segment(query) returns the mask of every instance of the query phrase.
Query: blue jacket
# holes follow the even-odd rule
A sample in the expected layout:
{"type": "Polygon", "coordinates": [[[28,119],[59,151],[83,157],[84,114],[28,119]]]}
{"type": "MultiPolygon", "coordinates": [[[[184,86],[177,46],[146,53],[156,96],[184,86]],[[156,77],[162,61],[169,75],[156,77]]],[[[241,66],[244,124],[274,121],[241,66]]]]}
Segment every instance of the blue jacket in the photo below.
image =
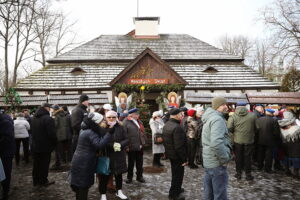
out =
{"type": "MultiPolygon", "coordinates": [[[[108,132],[102,139],[100,134],[90,129],[85,129],[80,131],[77,147],[72,160],[71,165],[71,185],[73,185],[82,188],[88,188],[94,184],[94,175],[96,170],[97,160],[96,154],[98,150],[104,149],[112,137],[108,132]]],[[[84,122],[82,126],[85,126],[84,122]]]]}
{"type": "Polygon", "coordinates": [[[222,165],[230,161],[231,157],[230,148],[231,150],[231,143],[227,128],[225,119],[221,113],[211,108],[208,108],[203,115],[202,118],[203,124],[204,122],[202,133],[203,158],[203,164],[205,168],[214,168],[222,165]]]}

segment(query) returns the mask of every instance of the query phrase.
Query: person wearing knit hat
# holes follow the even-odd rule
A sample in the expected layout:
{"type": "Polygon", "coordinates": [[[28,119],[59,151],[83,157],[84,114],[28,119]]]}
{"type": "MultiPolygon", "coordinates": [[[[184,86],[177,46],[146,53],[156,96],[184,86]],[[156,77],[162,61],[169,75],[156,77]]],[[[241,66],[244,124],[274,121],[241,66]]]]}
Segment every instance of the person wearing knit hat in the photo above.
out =
{"type": "Polygon", "coordinates": [[[214,97],[212,100],[212,107],[215,111],[216,110],[220,107],[225,105],[228,106],[226,105],[227,103],[227,102],[225,98],[221,97],[214,97]]]}
{"type": "Polygon", "coordinates": [[[203,165],[205,169],[204,182],[204,199],[212,199],[218,197],[218,199],[227,199],[228,175],[226,166],[231,159],[231,142],[226,123],[224,116],[224,112],[228,110],[226,99],[222,97],[214,97],[212,100],[212,107],[207,108],[207,109],[202,116],[203,126],[202,135],[202,139],[203,153],[202,151],[203,159],[203,165]]]}
{"type": "Polygon", "coordinates": [[[290,167],[292,167],[293,168],[293,177],[299,179],[300,177],[300,172],[299,174],[300,166],[300,128],[296,123],[296,118],[293,113],[289,111],[285,111],[284,113],[283,111],[283,119],[278,121],[281,128],[281,137],[283,142],[284,156],[285,154],[284,159],[285,171],[286,175],[292,175],[290,171],[290,167]]]}
{"type": "Polygon", "coordinates": [[[199,167],[195,164],[194,160],[195,161],[196,150],[198,134],[197,136],[197,129],[198,125],[195,114],[196,114],[196,111],[193,109],[189,109],[187,112],[188,115],[187,120],[187,132],[186,132],[188,151],[188,164],[191,169],[196,169],[199,167]]]}
{"type": "Polygon", "coordinates": [[[112,110],[112,106],[109,104],[104,104],[103,107],[105,111],[105,113],[108,111],[112,110]]]}
{"type": "Polygon", "coordinates": [[[265,172],[270,173],[272,173],[273,154],[273,150],[277,148],[280,142],[280,131],[279,126],[277,120],[273,118],[273,116],[274,110],[270,109],[266,109],[265,116],[261,117],[256,120],[256,127],[258,131],[257,133],[258,137],[258,169],[260,170],[264,168],[265,172]]]}
{"type": "Polygon", "coordinates": [[[86,102],[83,104],[87,104],[89,100],[89,98],[86,94],[82,94],[79,98],[79,103],[81,103],[86,102]]]}
{"type": "Polygon", "coordinates": [[[71,123],[73,132],[72,139],[71,151],[72,153],[71,157],[72,157],[76,149],[78,141],[79,133],[81,129],[81,124],[85,116],[86,117],[87,117],[88,113],[87,109],[89,105],[89,98],[86,94],[82,94],[79,98],[79,103],[71,112],[71,123]]]}
{"type": "Polygon", "coordinates": [[[94,184],[94,180],[97,160],[97,154],[100,150],[101,153],[110,143],[112,136],[113,129],[109,129],[105,130],[104,129],[100,129],[99,124],[104,118],[101,114],[94,112],[88,114],[88,116],[83,119],[81,132],[79,136],[78,145],[73,156],[71,164],[70,173],[70,184],[72,189],[76,194],[77,199],[88,199],[88,192],[90,187],[94,184]]]}
{"type": "Polygon", "coordinates": [[[126,132],[118,121],[117,119],[118,113],[112,110],[106,112],[105,116],[106,120],[106,126],[113,130],[112,134],[113,136],[110,141],[108,146],[105,150],[110,160],[110,169],[111,171],[109,175],[105,175],[101,174],[98,175],[100,179],[99,184],[99,191],[101,196],[101,200],[107,200],[106,194],[108,186],[110,180],[113,181],[113,176],[115,177],[116,187],[116,191],[117,191],[115,195],[120,199],[129,199],[122,192],[123,181],[122,174],[127,172],[126,155],[126,149],[129,144],[129,141],[126,135],[126,132]]]}

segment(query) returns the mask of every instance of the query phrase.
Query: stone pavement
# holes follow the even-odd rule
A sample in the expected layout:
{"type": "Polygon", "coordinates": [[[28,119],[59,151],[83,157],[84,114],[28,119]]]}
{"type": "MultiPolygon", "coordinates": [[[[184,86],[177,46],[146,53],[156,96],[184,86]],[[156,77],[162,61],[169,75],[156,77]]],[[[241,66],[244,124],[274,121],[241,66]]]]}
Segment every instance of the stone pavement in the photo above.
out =
{"type": "MultiPolygon", "coordinates": [[[[229,182],[228,195],[229,199],[236,200],[300,200],[300,180],[296,180],[285,176],[282,172],[274,174],[266,174],[262,172],[254,171],[253,174],[255,178],[254,181],[249,182],[244,180],[238,181],[234,178],[234,162],[231,162],[228,167],[229,173],[229,182]]],[[[31,163],[27,166],[21,164],[18,168],[14,167],[13,171],[12,190],[10,200],[74,200],[74,194],[70,188],[66,180],[67,176],[67,171],[53,172],[49,172],[49,180],[56,180],[56,183],[46,188],[34,188],[32,185],[31,169],[32,169],[31,163]]],[[[168,192],[170,185],[171,178],[170,171],[170,165],[169,161],[163,161],[165,168],[164,172],[160,173],[144,173],[144,177],[147,182],[142,184],[134,180],[132,184],[123,184],[124,193],[132,200],[168,200],[168,192]]],[[[190,169],[186,166],[183,186],[185,190],[185,195],[187,200],[198,200],[203,199],[203,186],[202,181],[204,172],[203,168],[195,169],[190,169]]],[[[100,196],[97,189],[97,184],[95,184],[89,191],[89,200],[99,200],[100,196]]],[[[152,155],[150,150],[146,150],[144,166],[150,166],[152,161],[152,155]]],[[[108,200],[116,200],[114,194],[108,193],[108,200]]],[[[127,174],[123,174],[123,179],[125,180],[127,174]]]]}

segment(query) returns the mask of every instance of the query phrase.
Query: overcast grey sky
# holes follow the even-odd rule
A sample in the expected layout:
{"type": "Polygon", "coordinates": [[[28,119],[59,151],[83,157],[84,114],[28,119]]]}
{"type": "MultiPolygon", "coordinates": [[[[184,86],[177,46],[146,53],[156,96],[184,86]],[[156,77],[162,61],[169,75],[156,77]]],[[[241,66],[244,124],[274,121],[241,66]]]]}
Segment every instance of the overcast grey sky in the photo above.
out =
{"type": "MultiPolygon", "coordinates": [[[[273,0],[139,0],[139,16],[159,16],[161,20],[159,29],[160,33],[183,33],[188,34],[214,45],[218,37],[225,34],[232,35],[242,34],[254,38],[261,36],[265,32],[262,25],[255,20],[259,15],[259,9],[271,3],[273,0]]],[[[71,20],[77,20],[77,30],[80,41],[88,41],[102,34],[125,34],[134,29],[133,19],[137,14],[137,0],[69,0],[65,1],[58,1],[56,5],[64,10],[68,15],[71,20]]]]}

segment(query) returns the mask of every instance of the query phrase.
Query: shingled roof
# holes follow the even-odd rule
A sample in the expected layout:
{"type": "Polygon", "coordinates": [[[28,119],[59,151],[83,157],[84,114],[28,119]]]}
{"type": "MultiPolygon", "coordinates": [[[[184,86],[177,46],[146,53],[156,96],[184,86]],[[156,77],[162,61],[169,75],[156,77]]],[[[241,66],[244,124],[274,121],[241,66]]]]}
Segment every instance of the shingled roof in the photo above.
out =
{"type": "MultiPolygon", "coordinates": [[[[169,66],[173,68],[184,80],[188,82],[187,89],[278,89],[279,85],[269,80],[240,62],[179,62],[168,62],[169,66]],[[206,70],[212,68],[216,70],[206,70]]],[[[25,90],[29,89],[40,90],[40,89],[47,90],[55,89],[59,90],[72,89],[100,89],[110,88],[109,83],[130,63],[99,63],[97,64],[60,64],[50,65],[36,72],[18,83],[16,89],[21,90],[25,90]],[[86,72],[77,74],[71,73],[75,66],[81,68],[86,72]]]]}
{"type": "Polygon", "coordinates": [[[129,35],[103,35],[57,57],[48,60],[47,62],[52,63],[87,61],[99,61],[108,60],[112,61],[125,60],[132,60],[141,53],[144,49],[149,48],[159,56],[162,60],[239,60],[243,60],[241,57],[229,54],[224,51],[186,34],[161,34],[159,39],[136,39],[129,35]]]}

